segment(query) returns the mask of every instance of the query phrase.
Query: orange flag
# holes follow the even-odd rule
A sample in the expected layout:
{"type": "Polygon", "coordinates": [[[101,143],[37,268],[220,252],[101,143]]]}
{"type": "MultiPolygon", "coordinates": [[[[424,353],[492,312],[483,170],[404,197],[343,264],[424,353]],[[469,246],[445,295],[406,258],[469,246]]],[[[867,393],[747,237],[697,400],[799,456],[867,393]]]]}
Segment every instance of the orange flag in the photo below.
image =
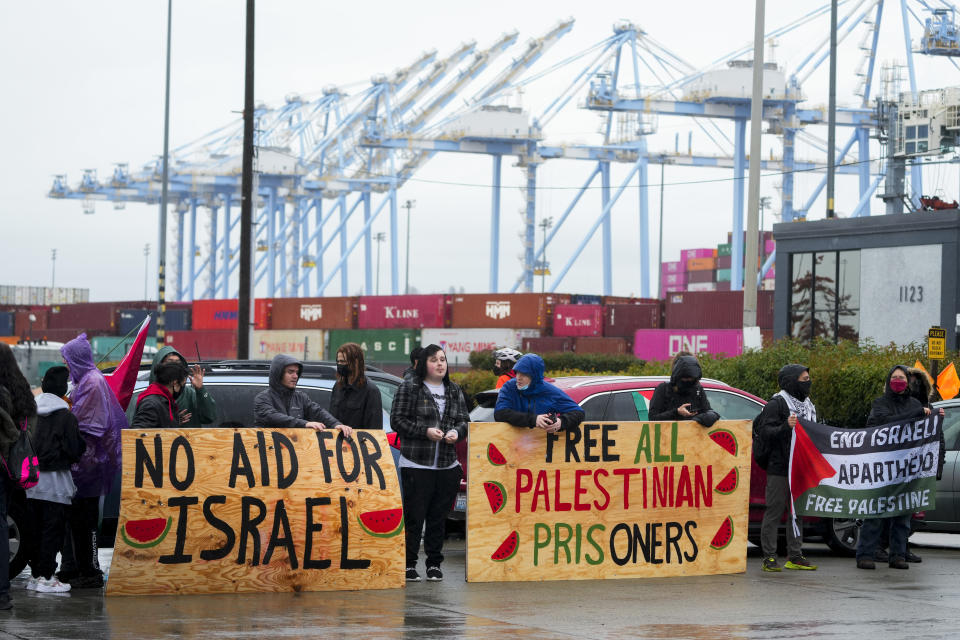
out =
{"type": "Polygon", "coordinates": [[[946,400],[954,398],[960,391],[960,380],[956,371],[955,365],[951,362],[937,377],[937,385],[941,397],[946,400]]]}
{"type": "Polygon", "coordinates": [[[928,373],[922,363],[918,360],[917,360],[913,366],[913,368],[918,369],[924,372],[924,373],[928,373]]]}

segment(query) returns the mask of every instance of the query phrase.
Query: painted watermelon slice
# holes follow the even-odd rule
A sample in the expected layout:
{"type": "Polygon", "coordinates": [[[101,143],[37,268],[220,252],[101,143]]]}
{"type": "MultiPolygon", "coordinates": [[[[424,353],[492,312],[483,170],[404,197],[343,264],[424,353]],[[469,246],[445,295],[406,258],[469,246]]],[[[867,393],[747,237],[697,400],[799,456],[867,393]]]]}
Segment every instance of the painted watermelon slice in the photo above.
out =
{"type": "Polygon", "coordinates": [[[504,487],[501,483],[494,481],[486,481],[483,485],[493,513],[495,514],[501,511],[505,505],[506,501],[506,491],[504,487]]]}
{"type": "Polygon", "coordinates": [[[721,525],[710,544],[710,547],[715,550],[721,550],[728,546],[733,539],[734,533],[734,527],[732,519],[728,516],[721,525]]]}
{"type": "Polygon", "coordinates": [[[729,494],[736,490],[739,482],[738,471],[735,466],[715,487],[715,492],[725,495],[729,494]]]}
{"type": "Polygon", "coordinates": [[[487,450],[488,461],[495,466],[501,466],[507,463],[506,459],[496,446],[492,443],[489,443],[487,450]]]}
{"type": "Polygon", "coordinates": [[[121,535],[126,545],[139,549],[144,549],[153,547],[161,543],[169,532],[172,522],[172,517],[159,518],[136,520],[127,520],[121,530],[121,535]]]}
{"type": "Polygon", "coordinates": [[[507,561],[515,556],[519,547],[519,533],[514,529],[501,544],[497,550],[491,555],[491,559],[498,562],[507,561]]]}
{"type": "Polygon", "coordinates": [[[403,529],[404,522],[402,508],[396,508],[363,513],[358,516],[358,521],[362,529],[368,534],[375,537],[385,538],[392,537],[400,533],[403,529]]]}
{"type": "Polygon", "coordinates": [[[711,439],[725,450],[732,455],[736,456],[738,451],[738,443],[736,438],[733,433],[726,429],[719,428],[712,431],[708,434],[711,439]]]}

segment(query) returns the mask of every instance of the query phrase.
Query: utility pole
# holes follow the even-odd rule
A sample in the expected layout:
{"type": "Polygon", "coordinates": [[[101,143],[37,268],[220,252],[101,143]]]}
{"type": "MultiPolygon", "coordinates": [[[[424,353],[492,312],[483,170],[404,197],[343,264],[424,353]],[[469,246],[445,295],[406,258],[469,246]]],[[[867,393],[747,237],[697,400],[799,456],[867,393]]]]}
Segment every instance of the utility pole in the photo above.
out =
{"type": "Polygon", "coordinates": [[[159,222],[158,257],[158,289],[157,340],[160,345],[165,344],[165,266],[167,223],[169,168],[169,131],[171,44],[172,16],[172,0],[168,0],[168,13],[167,32],[164,122],[162,170],[162,183],[159,222]]]}
{"type": "Polygon", "coordinates": [[[831,0],[830,45],[829,86],[828,117],[827,166],[827,174],[826,191],[827,203],[826,218],[835,218],[834,199],[835,165],[835,139],[836,117],[836,79],[837,57],[837,26],[838,0],[831,0]]]}
{"type": "Polygon", "coordinates": [[[144,294],[144,300],[149,300],[148,287],[149,258],[150,252],[150,244],[146,243],[144,248],[145,264],[144,294]]]}
{"type": "Polygon", "coordinates": [[[416,201],[408,198],[402,206],[407,210],[406,256],[405,279],[405,294],[409,295],[410,291],[409,275],[410,257],[410,240],[411,218],[410,214],[411,210],[416,203],[416,201]]]}
{"type": "Polygon", "coordinates": [[[663,238],[664,191],[665,167],[666,161],[665,156],[661,156],[661,171],[660,190],[659,219],[658,228],[659,232],[658,249],[658,258],[659,266],[657,274],[657,284],[658,298],[663,298],[662,276],[663,266],[662,254],[663,238]]]}
{"type": "Polygon", "coordinates": [[[255,4],[254,0],[246,0],[245,50],[245,70],[243,124],[240,241],[237,355],[239,359],[248,359],[250,354],[250,333],[252,298],[252,236],[253,218],[252,213],[254,193],[253,189],[254,121],[254,32],[255,4]]]}
{"type": "Polygon", "coordinates": [[[376,295],[380,296],[380,289],[379,285],[380,277],[380,257],[382,244],[386,237],[386,232],[379,232],[375,234],[374,239],[377,243],[376,284],[376,295]]]}
{"type": "Polygon", "coordinates": [[[758,220],[760,177],[763,93],[765,0],[756,0],[753,64],[753,80],[751,106],[751,135],[750,158],[748,177],[748,198],[744,277],[743,288],[743,327],[756,327],[758,255],[758,220]]]}
{"type": "Polygon", "coordinates": [[[542,219],[539,225],[543,231],[543,245],[540,268],[541,272],[541,294],[545,294],[545,281],[548,270],[548,264],[546,256],[546,245],[547,231],[552,227],[553,221],[552,216],[542,219]]]}
{"type": "MultiPolygon", "coordinates": [[[[52,268],[51,289],[55,289],[55,268],[57,249],[53,248],[51,251],[52,268]]],[[[50,293],[53,295],[53,292],[50,293]]]]}

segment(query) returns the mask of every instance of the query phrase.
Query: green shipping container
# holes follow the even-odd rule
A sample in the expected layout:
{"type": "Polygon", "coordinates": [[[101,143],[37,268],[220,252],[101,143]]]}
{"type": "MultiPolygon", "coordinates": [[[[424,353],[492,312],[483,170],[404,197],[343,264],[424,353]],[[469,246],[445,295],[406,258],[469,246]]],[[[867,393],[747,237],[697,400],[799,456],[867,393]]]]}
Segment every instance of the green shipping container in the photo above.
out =
{"type": "Polygon", "coordinates": [[[409,363],[409,352],[420,343],[420,331],[413,329],[363,329],[353,330],[345,329],[343,330],[330,330],[327,354],[328,360],[335,360],[336,352],[340,345],[350,342],[354,342],[360,345],[364,350],[366,363],[374,365],[381,363],[409,363]]]}
{"type": "Polygon", "coordinates": [[[727,268],[728,269],[717,269],[716,274],[716,282],[731,282],[731,269],[727,268]]]}
{"type": "MultiPolygon", "coordinates": [[[[105,359],[111,362],[120,361],[133,345],[135,338],[131,337],[127,338],[111,336],[98,336],[90,338],[90,340],[95,360],[105,359]]],[[[156,347],[156,338],[148,337],[146,340],[146,347],[156,347]]]]}
{"type": "Polygon", "coordinates": [[[732,243],[719,244],[717,248],[717,253],[718,257],[725,256],[732,256],[732,243]]]}

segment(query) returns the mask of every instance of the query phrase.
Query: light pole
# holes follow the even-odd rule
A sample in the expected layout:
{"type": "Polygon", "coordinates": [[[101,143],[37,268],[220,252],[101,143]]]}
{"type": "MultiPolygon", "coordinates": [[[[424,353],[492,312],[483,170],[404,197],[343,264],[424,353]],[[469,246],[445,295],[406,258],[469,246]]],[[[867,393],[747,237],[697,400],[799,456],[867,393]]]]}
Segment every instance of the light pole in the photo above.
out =
{"type": "MultiPolygon", "coordinates": [[[[52,272],[51,285],[51,290],[55,289],[55,265],[56,259],[57,249],[53,248],[55,249],[51,249],[52,272]]],[[[51,291],[51,295],[53,295],[53,291],[51,291]]]]}
{"type": "Polygon", "coordinates": [[[386,232],[379,232],[375,234],[374,238],[377,243],[376,289],[376,295],[380,294],[379,284],[380,276],[380,260],[381,246],[386,237],[386,232]]]}
{"type": "Polygon", "coordinates": [[[410,215],[410,211],[416,203],[416,201],[408,198],[402,206],[407,210],[406,256],[405,279],[405,294],[409,295],[410,291],[409,282],[410,250],[410,224],[411,220],[410,215]]]}
{"type": "Polygon", "coordinates": [[[661,156],[661,169],[659,213],[658,231],[659,235],[658,246],[658,259],[659,265],[657,279],[658,277],[658,298],[663,298],[662,274],[663,270],[662,250],[663,242],[663,223],[664,201],[664,187],[665,167],[666,161],[665,156],[661,156]]]}
{"type": "Polygon", "coordinates": [[[547,231],[552,227],[553,221],[552,216],[542,219],[539,225],[543,231],[543,246],[541,256],[541,294],[545,294],[545,280],[548,269],[548,263],[546,257],[546,241],[547,231]]]}
{"type": "Polygon", "coordinates": [[[144,293],[144,301],[149,300],[148,293],[148,280],[149,266],[150,244],[148,243],[144,246],[145,266],[144,293]]]}

